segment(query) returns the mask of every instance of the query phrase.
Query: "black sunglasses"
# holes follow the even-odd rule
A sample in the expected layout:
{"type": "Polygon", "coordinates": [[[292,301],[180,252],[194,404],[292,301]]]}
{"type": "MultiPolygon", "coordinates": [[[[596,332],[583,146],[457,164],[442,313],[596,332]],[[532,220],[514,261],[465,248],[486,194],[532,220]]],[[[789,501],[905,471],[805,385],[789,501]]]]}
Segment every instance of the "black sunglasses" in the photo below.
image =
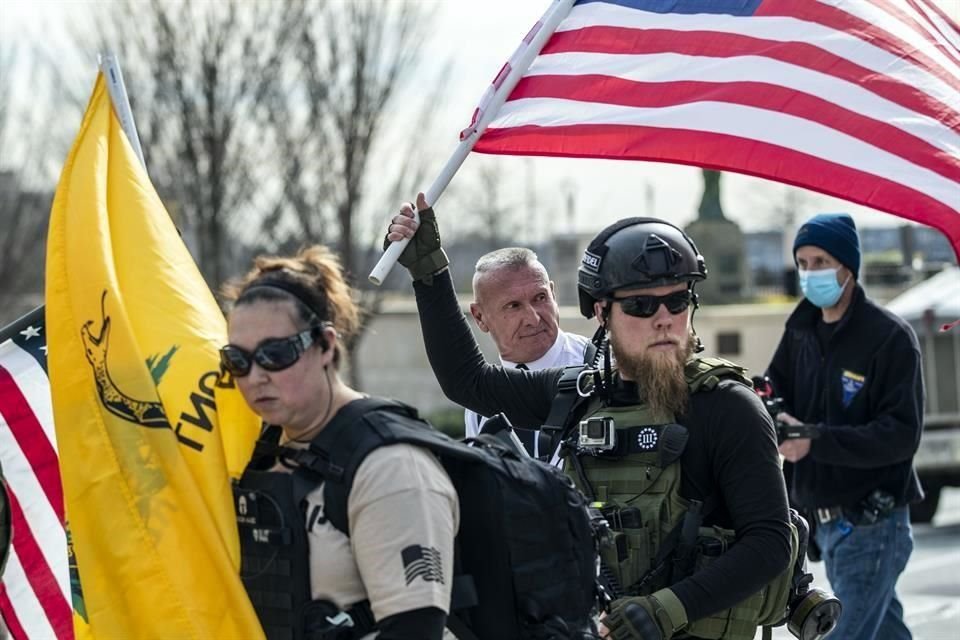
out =
{"type": "Polygon", "coordinates": [[[635,317],[648,318],[654,316],[662,303],[672,315],[676,315],[686,310],[695,299],[694,295],[690,289],[671,293],[663,296],[645,295],[638,295],[620,298],[610,298],[614,302],[619,303],[624,313],[635,317]]]}
{"type": "MultiPolygon", "coordinates": [[[[236,378],[248,375],[254,362],[266,371],[278,371],[288,368],[297,362],[302,354],[312,345],[317,342],[316,338],[322,334],[323,326],[315,326],[291,336],[282,338],[271,338],[263,340],[251,353],[235,345],[229,344],[220,349],[220,360],[222,368],[236,378]]],[[[325,341],[321,339],[319,344],[323,345],[325,341]]]]}

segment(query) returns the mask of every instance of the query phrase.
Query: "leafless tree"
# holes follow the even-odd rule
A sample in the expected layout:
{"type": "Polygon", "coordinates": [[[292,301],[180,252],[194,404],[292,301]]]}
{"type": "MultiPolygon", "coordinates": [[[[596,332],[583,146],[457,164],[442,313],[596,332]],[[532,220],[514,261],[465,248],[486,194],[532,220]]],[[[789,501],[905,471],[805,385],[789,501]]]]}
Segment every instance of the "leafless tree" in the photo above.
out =
{"type": "MultiPolygon", "coordinates": [[[[426,91],[415,100],[398,104],[398,93],[416,65],[424,37],[429,33],[431,4],[408,0],[385,3],[368,0],[291,0],[281,1],[126,0],[101,6],[97,50],[107,46],[120,54],[149,174],[212,286],[240,268],[251,252],[261,250],[285,251],[318,240],[335,247],[360,293],[365,318],[377,311],[382,292],[366,287],[365,273],[379,253],[372,236],[382,236],[386,212],[424,175],[422,158],[398,158],[397,140],[409,141],[416,126],[423,132],[436,100],[426,91]],[[372,193],[380,196],[377,224],[364,226],[362,212],[371,210],[372,193]],[[386,125],[406,119],[403,139],[386,125]]],[[[352,381],[359,386],[359,372],[351,366],[352,381]]],[[[356,343],[348,345],[351,364],[356,343]]]]}
{"type": "MultiPolygon", "coordinates": [[[[424,163],[421,155],[396,153],[400,145],[424,133],[437,100],[424,82],[416,86],[420,92],[401,102],[401,91],[418,65],[422,44],[431,24],[426,4],[409,0],[385,3],[366,0],[340,0],[336,2],[308,1],[309,8],[294,41],[302,99],[290,101],[278,96],[268,111],[285,165],[281,183],[284,197],[271,214],[267,229],[273,230],[273,241],[279,245],[320,241],[335,247],[355,288],[359,291],[364,321],[378,311],[383,291],[368,286],[365,276],[378,254],[386,218],[401,196],[407,198],[416,180],[422,180],[424,163]],[[365,228],[364,221],[371,219],[375,211],[377,220],[365,228]],[[404,136],[389,135],[402,126],[404,136]]],[[[353,357],[363,332],[348,345],[351,383],[359,388],[362,382],[353,357]]]]}
{"type": "Polygon", "coordinates": [[[289,79],[290,58],[298,27],[306,18],[308,3],[302,0],[278,2],[218,1],[127,0],[100,5],[99,42],[119,52],[150,175],[210,284],[216,288],[234,269],[244,237],[256,231],[256,214],[271,206],[278,193],[272,186],[271,142],[265,116],[268,96],[289,95],[292,88],[279,86],[289,79]]]}
{"type": "Polygon", "coordinates": [[[520,235],[523,226],[519,212],[523,203],[522,198],[526,188],[524,184],[515,182],[510,177],[509,172],[505,167],[506,162],[502,157],[475,158],[477,166],[467,177],[472,178],[471,182],[458,190],[457,196],[467,229],[459,231],[461,234],[474,237],[484,244],[487,252],[512,244],[516,244],[516,238],[520,235]]]}
{"type": "Polygon", "coordinates": [[[58,164],[62,162],[68,143],[55,123],[64,117],[55,117],[55,111],[62,102],[59,88],[61,84],[55,67],[46,64],[35,52],[11,45],[0,48],[0,230],[0,326],[5,325],[39,302],[43,287],[44,263],[44,243],[58,164]]]}

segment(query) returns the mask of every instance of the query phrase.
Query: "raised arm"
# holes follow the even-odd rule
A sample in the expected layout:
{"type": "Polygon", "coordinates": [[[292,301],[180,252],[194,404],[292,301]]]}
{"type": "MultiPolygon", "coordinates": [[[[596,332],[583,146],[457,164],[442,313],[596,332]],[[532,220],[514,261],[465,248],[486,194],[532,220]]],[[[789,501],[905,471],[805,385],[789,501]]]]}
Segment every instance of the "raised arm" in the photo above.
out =
{"type": "Polygon", "coordinates": [[[482,415],[492,415],[503,411],[514,425],[523,428],[538,428],[548,415],[562,369],[548,369],[535,372],[504,368],[486,363],[458,302],[449,271],[449,262],[441,247],[435,214],[419,194],[418,199],[420,225],[414,220],[412,204],[404,204],[390,226],[387,240],[392,242],[405,237],[412,239],[398,261],[409,270],[414,279],[414,287],[428,359],[445,395],[453,401],[482,415]]]}

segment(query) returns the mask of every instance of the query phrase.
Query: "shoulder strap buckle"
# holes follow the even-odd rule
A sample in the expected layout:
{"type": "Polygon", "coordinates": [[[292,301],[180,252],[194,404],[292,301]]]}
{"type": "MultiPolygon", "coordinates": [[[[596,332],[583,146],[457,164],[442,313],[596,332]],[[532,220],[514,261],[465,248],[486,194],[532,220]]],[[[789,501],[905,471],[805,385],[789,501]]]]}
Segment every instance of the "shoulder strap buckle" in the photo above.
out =
{"type": "Polygon", "coordinates": [[[575,388],[578,395],[582,398],[589,398],[595,393],[596,387],[595,385],[589,385],[593,376],[599,373],[600,370],[583,367],[577,375],[575,383],[575,388]],[[587,383],[583,383],[585,379],[587,383]]]}
{"type": "Polygon", "coordinates": [[[340,610],[335,616],[326,616],[326,621],[336,628],[353,628],[355,625],[352,617],[345,611],[340,610]]]}

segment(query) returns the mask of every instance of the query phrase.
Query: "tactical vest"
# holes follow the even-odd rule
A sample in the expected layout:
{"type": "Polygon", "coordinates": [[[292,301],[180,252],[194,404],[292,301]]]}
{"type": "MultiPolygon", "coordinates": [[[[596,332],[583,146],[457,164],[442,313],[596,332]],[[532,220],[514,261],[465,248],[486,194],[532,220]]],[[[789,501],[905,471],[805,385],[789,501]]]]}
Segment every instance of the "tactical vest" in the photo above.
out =
{"type": "Polygon", "coordinates": [[[263,465],[253,464],[244,474],[235,495],[241,537],[242,577],[268,638],[299,640],[313,637],[358,640],[365,632],[336,635],[312,634],[299,623],[303,611],[310,612],[306,533],[299,502],[323,481],[324,515],[332,525],[349,536],[347,503],[355,474],[366,455],[380,447],[403,443],[429,449],[441,462],[460,498],[460,527],[456,539],[450,615],[446,626],[462,640],[573,640],[592,630],[598,592],[596,581],[597,540],[584,499],[560,470],[509,450],[492,437],[481,436],[475,446],[467,446],[432,429],[411,407],[384,399],[364,398],[345,405],[305,449],[295,450],[260,441],[253,458],[274,462],[279,454],[300,466],[291,474],[262,471],[263,465]]]}
{"type": "MultiPolygon", "coordinates": [[[[647,595],[675,583],[701,569],[725,551],[735,538],[735,532],[717,527],[701,527],[700,520],[710,512],[717,497],[708,498],[704,504],[686,499],[680,495],[681,475],[680,459],[687,441],[687,430],[670,415],[658,415],[645,405],[620,407],[604,406],[600,399],[594,398],[589,401],[583,418],[613,418],[617,443],[614,455],[580,455],[565,466],[578,487],[595,502],[605,516],[613,532],[613,541],[600,551],[605,572],[617,597],[647,595]]],[[[752,640],[758,626],[777,625],[785,619],[799,541],[796,527],[792,524],[792,555],[789,569],[757,593],[734,607],[693,622],[678,637],[733,640],[752,640]]],[[[684,372],[691,394],[711,391],[723,380],[732,380],[751,386],[742,367],[721,359],[701,358],[688,362],[684,372]]]]}
{"type": "Polygon", "coordinates": [[[268,640],[307,640],[331,638],[360,638],[375,627],[373,617],[366,601],[342,614],[332,603],[312,600],[308,559],[309,551],[303,508],[303,500],[318,484],[317,479],[301,469],[290,473],[270,470],[275,463],[279,428],[270,426],[258,443],[251,462],[233,491],[241,550],[241,578],[268,640]],[[331,630],[339,620],[337,615],[350,615],[348,632],[337,634],[331,630]]]}

